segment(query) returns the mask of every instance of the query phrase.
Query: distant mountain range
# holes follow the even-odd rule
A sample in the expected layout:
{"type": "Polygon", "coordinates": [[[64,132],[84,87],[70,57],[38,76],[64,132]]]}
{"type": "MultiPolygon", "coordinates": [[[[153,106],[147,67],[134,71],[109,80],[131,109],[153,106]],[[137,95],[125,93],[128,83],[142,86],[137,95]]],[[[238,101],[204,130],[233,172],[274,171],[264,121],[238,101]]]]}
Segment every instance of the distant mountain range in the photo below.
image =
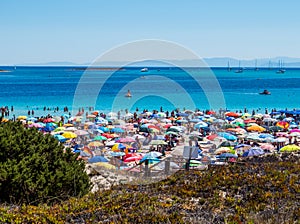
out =
{"type": "MultiPolygon", "coordinates": [[[[300,67],[300,58],[284,57],[262,58],[253,59],[249,60],[240,59],[228,57],[215,57],[211,58],[203,58],[203,61],[210,67],[228,67],[228,62],[231,67],[239,67],[239,63],[242,68],[251,67],[267,67],[275,68],[279,67],[279,61],[283,61],[283,67],[289,68],[294,67],[300,67]]],[[[87,66],[91,63],[75,63],[66,61],[64,62],[57,62],[37,63],[33,63],[21,64],[24,65],[32,65],[43,66],[41,65],[50,66],[87,66]]],[[[134,63],[133,66],[138,66],[142,67],[143,66],[148,67],[155,66],[159,67],[160,66],[170,66],[158,60],[146,60],[148,61],[134,63]]],[[[187,66],[185,67],[191,66],[195,66],[199,65],[199,61],[195,60],[171,60],[170,63],[173,64],[187,66]]],[[[117,62],[112,61],[108,62],[101,62],[101,66],[115,66],[127,64],[133,64],[126,62],[117,62]]]]}
{"type": "Polygon", "coordinates": [[[283,57],[265,58],[261,58],[249,60],[246,60],[227,57],[224,57],[220,58],[204,58],[204,61],[211,67],[227,67],[228,65],[228,61],[231,67],[238,67],[240,62],[241,67],[256,67],[254,66],[261,67],[272,67],[274,68],[279,67],[279,61],[282,61],[284,67],[300,67],[300,58],[283,57]]]}

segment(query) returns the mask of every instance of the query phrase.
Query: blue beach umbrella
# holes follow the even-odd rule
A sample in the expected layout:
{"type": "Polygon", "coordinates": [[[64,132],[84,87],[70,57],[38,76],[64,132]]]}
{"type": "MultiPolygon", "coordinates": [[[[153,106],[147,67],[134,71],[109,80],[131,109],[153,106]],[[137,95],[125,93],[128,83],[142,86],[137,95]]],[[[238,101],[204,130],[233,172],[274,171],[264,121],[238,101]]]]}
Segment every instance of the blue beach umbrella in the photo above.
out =
{"type": "Polygon", "coordinates": [[[231,141],[233,141],[237,140],[237,137],[229,133],[223,132],[218,132],[218,134],[219,136],[231,141]]]}
{"type": "Polygon", "coordinates": [[[226,117],[226,120],[231,121],[235,120],[235,118],[231,117],[226,117]]]}
{"type": "Polygon", "coordinates": [[[186,113],[177,113],[176,116],[179,117],[188,117],[190,115],[186,113]]]}
{"type": "Polygon", "coordinates": [[[96,129],[98,129],[106,133],[107,132],[109,132],[109,129],[106,127],[101,126],[96,129]]]}
{"type": "Polygon", "coordinates": [[[153,152],[150,152],[144,155],[142,158],[143,159],[156,158],[161,156],[162,154],[162,153],[155,151],[151,151],[153,152]]]}
{"type": "Polygon", "coordinates": [[[226,152],[227,153],[223,153],[220,155],[216,156],[216,158],[238,158],[238,156],[232,153],[226,152]]]}
{"type": "Polygon", "coordinates": [[[121,128],[112,128],[111,131],[113,133],[124,133],[125,131],[121,128]]]}
{"type": "Polygon", "coordinates": [[[248,157],[257,156],[264,154],[264,151],[259,147],[253,147],[248,150],[249,151],[244,152],[242,156],[244,157],[248,157]]]}
{"type": "Polygon", "coordinates": [[[37,118],[34,117],[30,117],[25,120],[35,122],[37,121],[37,118]]]}
{"type": "Polygon", "coordinates": [[[108,153],[110,154],[110,155],[114,157],[118,157],[123,156],[126,154],[123,152],[114,152],[112,151],[108,153]]]}
{"type": "Polygon", "coordinates": [[[141,162],[146,161],[144,160],[149,160],[151,162],[158,162],[161,160],[156,157],[160,157],[162,154],[162,153],[154,151],[152,152],[150,152],[144,155],[140,161],[141,162]]]}
{"type": "Polygon", "coordinates": [[[270,134],[261,134],[257,137],[265,139],[266,138],[274,138],[274,136],[270,134]]]}
{"type": "Polygon", "coordinates": [[[174,122],[179,123],[188,123],[188,121],[184,119],[180,119],[182,120],[177,120],[174,122]]]}
{"type": "Polygon", "coordinates": [[[241,144],[237,145],[233,148],[236,149],[246,147],[247,147],[251,146],[247,144],[241,144]]]}
{"type": "Polygon", "coordinates": [[[222,153],[222,154],[215,157],[220,158],[238,158],[238,156],[234,154],[230,153],[222,153]]]}
{"type": "Polygon", "coordinates": [[[102,156],[95,156],[89,159],[88,160],[89,163],[106,162],[109,162],[109,160],[102,156]]]}
{"type": "Polygon", "coordinates": [[[194,125],[195,130],[196,129],[204,128],[208,127],[208,124],[202,121],[199,122],[194,125]]]}
{"type": "Polygon", "coordinates": [[[195,123],[201,122],[201,119],[197,118],[193,119],[191,119],[190,122],[195,123]]]}
{"type": "Polygon", "coordinates": [[[63,136],[58,134],[57,135],[53,135],[54,138],[61,142],[64,142],[68,139],[63,136]]]}
{"type": "Polygon", "coordinates": [[[143,158],[139,161],[141,162],[145,162],[143,161],[147,160],[151,163],[155,163],[160,161],[160,159],[151,157],[147,158],[143,158]]]}

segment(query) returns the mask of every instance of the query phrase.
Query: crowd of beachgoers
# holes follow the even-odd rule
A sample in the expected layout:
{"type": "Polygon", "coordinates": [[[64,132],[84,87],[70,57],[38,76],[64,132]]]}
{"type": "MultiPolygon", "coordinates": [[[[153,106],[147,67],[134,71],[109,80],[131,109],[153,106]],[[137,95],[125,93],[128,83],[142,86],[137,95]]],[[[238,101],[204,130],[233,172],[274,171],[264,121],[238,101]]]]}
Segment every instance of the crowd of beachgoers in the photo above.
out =
{"type": "MultiPolygon", "coordinates": [[[[162,107],[158,110],[151,111],[145,110],[140,111],[137,107],[133,114],[127,110],[116,112],[104,113],[91,107],[79,109],[77,114],[72,116],[67,107],[63,107],[63,113],[59,116],[54,116],[49,113],[50,108],[44,107],[46,115],[41,117],[35,117],[31,110],[25,115],[11,118],[11,120],[23,122],[26,128],[36,128],[42,132],[50,134],[67,148],[71,148],[73,152],[79,154],[79,159],[84,159],[88,163],[96,163],[111,168],[125,169],[147,161],[154,164],[167,157],[184,157],[184,150],[192,148],[193,152],[190,156],[192,162],[190,166],[199,167],[205,164],[221,164],[238,161],[240,157],[259,157],[270,153],[291,152],[300,150],[299,144],[300,132],[299,124],[300,120],[300,110],[272,110],[269,114],[267,109],[263,115],[253,110],[250,114],[245,108],[243,111],[211,110],[202,111],[198,110],[182,110],[164,111],[162,107]]],[[[2,107],[2,122],[8,122],[8,107],[2,107]]],[[[60,111],[58,107],[54,109],[57,115],[60,111]]],[[[177,168],[182,168],[182,164],[177,164],[177,168]]],[[[14,108],[12,106],[9,111],[13,112],[14,108]]]]}

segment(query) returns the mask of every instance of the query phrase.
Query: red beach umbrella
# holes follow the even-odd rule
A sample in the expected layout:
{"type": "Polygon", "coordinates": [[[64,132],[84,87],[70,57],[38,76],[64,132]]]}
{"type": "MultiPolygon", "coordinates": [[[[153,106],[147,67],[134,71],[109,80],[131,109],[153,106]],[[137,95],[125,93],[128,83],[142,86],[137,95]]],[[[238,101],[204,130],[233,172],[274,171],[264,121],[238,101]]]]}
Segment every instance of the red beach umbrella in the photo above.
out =
{"type": "Polygon", "coordinates": [[[209,111],[205,113],[208,115],[212,115],[217,113],[214,111],[209,111]]]}
{"type": "Polygon", "coordinates": [[[225,115],[231,117],[236,117],[234,118],[239,117],[240,117],[240,115],[234,112],[229,112],[225,113],[225,115]]]}
{"type": "Polygon", "coordinates": [[[54,119],[50,118],[47,118],[42,121],[45,123],[49,123],[54,122],[54,119]]]}
{"type": "Polygon", "coordinates": [[[252,119],[248,119],[243,121],[245,122],[243,123],[256,123],[256,120],[252,119]]]}
{"type": "Polygon", "coordinates": [[[289,123],[285,121],[280,121],[278,122],[277,122],[276,126],[283,128],[283,129],[287,129],[289,127],[289,123]]]}
{"type": "Polygon", "coordinates": [[[172,126],[172,124],[167,124],[163,126],[163,128],[167,128],[166,129],[172,126]]]}
{"type": "Polygon", "coordinates": [[[212,141],[213,140],[217,137],[219,136],[217,134],[213,134],[208,136],[207,135],[207,139],[212,141]]]}

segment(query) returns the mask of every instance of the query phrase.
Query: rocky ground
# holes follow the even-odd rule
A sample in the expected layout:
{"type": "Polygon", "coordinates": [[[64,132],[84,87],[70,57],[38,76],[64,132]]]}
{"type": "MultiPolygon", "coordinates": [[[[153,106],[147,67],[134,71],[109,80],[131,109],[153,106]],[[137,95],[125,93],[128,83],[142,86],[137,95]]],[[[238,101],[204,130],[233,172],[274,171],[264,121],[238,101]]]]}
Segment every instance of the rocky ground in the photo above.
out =
{"type": "Polygon", "coordinates": [[[15,222],[25,223],[29,222],[34,223],[151,223],[284,223],[299,223],[300,211],[300,153],[291,153],[287,154],[272,155],[244,160],[224,166],[210,166],[208,170],[202,171],[192,170],[178,172],[164,180],[146,185],[142,184],[124,184],[125,178],[117,175],[113,172],[95,171],[93,167],[88,168],[94,184],[94,189],[107,189],[87,195],[80,199],[74,198],[52,206],[24,206],[8,210],[4,207],[0,207],[0,221],[8,223],[15,222]]]}

